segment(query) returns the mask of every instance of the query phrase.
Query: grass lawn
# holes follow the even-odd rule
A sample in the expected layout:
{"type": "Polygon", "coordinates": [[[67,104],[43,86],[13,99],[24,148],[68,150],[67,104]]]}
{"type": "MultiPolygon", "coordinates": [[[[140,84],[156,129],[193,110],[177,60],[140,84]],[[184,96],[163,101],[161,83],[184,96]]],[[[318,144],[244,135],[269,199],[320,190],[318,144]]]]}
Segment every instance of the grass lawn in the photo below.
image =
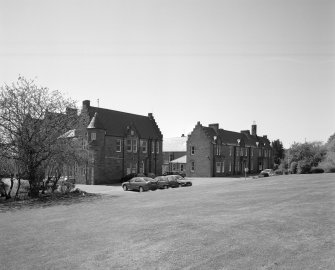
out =
{"type": "Polygon", "coordinates": [[[101,196],[96,199],[73,204],[65,204],[43,207],[39,206],[23,208],[0,213],[0,269],[7,269],[335,269],[335,174],[281,176],[248,180],[241,179],[209,178],[194,179],[194,185],[189,187],[140,193],[117,191],[111,194],[101,196]]]}

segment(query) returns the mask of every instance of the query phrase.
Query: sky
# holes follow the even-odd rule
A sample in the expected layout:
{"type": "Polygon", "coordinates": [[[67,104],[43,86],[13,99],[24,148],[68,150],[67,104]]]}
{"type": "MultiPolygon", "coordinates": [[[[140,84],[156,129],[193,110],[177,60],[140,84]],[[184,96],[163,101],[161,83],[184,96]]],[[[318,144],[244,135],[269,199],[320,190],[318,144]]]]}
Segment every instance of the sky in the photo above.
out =
{"type": "Polygon", "coordinates": [[[249,128],[256,121],[258,135],[267,135],[271,141],[280,139],[287,148],[294,142],[326,141],[335,131],[335,1],[331,0],[123,0],[25,0],[0,0],[0,85],[9,84],[16,81],[19,75],[35,80],[38,85],[63,92],[65,96],[76,99],[79,109],[83,100],[89,99],[92,105],[105,108],[142,115],[153,114],[165,138],[182,136],[191,133],[198,120],[205,126],[212,123],[219,123],[220,128],[238,132],[249,128]]]}

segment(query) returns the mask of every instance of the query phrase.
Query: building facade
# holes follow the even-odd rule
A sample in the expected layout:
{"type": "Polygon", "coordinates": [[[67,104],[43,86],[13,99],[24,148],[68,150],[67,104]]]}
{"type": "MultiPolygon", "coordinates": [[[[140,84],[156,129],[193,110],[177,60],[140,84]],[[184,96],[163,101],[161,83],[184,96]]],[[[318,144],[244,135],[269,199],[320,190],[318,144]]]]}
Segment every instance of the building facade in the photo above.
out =
{"type": "Polygon", "coordinates": [[[146,116],[138,115],[106,109],[91,106],[89,100],[85,100],[80,115],[80,125],[78,135],[82,141],[82,147],[87,150],[88,159],[86,166],[79,166],[75,169],[76,179],[76,183],[91,184],[99,184],[118,183],[123,176],[132,173],[139,173],[161,175],[163,160],[162,148],[163,136],[151,112],[146,116]]]}
{"type": "Polygon", "coordinates": [[[176,137],[164,139],[163,152],[163,160],[162,173],[168,172],[172,172],[185,173],[186,169],[186,158],[187,142],[187,138],[183,133],[181,137],[176,137]]]}
{"type": "Polygon", "coordinates": [[[253,123],[251,133],[248,129],[240,132],[234,132],[218,128],[220,124],[211,124],[207,127],[198,122],[194,129],[188,137],[187,144],[187,158],[186,175],[192,177],[214,177],[238,175],[243,175],[246,169],[248,173],[255,174],[264,169],[273,168],[273,151],[267,136],[257,136],[257,125],[253,123]]]}

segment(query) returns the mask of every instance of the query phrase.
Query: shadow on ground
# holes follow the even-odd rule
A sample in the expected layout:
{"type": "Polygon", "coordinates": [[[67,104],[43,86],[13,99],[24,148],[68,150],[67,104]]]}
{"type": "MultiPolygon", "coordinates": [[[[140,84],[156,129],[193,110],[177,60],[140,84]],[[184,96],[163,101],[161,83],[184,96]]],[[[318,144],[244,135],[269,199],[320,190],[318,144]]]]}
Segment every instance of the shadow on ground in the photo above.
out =
{"type": "MultiPolygon", "coordinates": [[[[2,197],[0,200],[0,212],[5,212],[19,210],[24,209],[28,209],[43,208],[63,205],[64,206],[81,203],[86,202],[92,202],[101,199],[105,196],[100,194],[82,193],[72,193],[70,194],[54,194],[42,195],[38,198],[33,199],[19,200],[16,201],[12,200],[4,200],[2,197]]],[[[117,196],[109,196],[110,197],[119,197],[117,196]]]]}

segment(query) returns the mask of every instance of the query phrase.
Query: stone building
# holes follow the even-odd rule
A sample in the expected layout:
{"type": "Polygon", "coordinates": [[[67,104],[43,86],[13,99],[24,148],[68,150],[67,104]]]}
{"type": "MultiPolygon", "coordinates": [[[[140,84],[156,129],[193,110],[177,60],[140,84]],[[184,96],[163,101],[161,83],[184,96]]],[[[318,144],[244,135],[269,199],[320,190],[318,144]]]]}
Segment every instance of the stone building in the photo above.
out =
{"type": "Polygon", "coordinates": [[[183,133],[181,137],[176,137],[168,138],[164,139],[163,150],[163,160],[162,173],[169,172],[173,172],[184,173],[186,170],[186,160],[187,142],[187,138],[183,133]]]}
{"type": "Polygon", "coordinates": [[[80,115],[80,127],[77,132],[82,141],[83,148],[87,150],[88,156],[88,161],[86,165],[76,168],[76,183],[91,184],[99,184],[118,183],[122,177],[130,173],[154,173],[156,176],[161,174],[163,159],[162,148],[163,136],[151,112],[146,116],[138,115],[91,106],[89,100],[85,100],[80,115]]]}
{"type": "Polygon", "coordinates": [[[236,132],[220,129],[218,124],[211,124],[207,127],[198,122],[194,129],[188,137],[187,144],[187,158],[186,175],[192,177],[210,177],[236,175],[243,175],[247,167],[248,173],[257,173],[264,169],[273,168],[273,151],[267,136],[258,136],[256,123],[252,125],[251,134],[249,130],[244,130],[240,132],[236,132]]]}

